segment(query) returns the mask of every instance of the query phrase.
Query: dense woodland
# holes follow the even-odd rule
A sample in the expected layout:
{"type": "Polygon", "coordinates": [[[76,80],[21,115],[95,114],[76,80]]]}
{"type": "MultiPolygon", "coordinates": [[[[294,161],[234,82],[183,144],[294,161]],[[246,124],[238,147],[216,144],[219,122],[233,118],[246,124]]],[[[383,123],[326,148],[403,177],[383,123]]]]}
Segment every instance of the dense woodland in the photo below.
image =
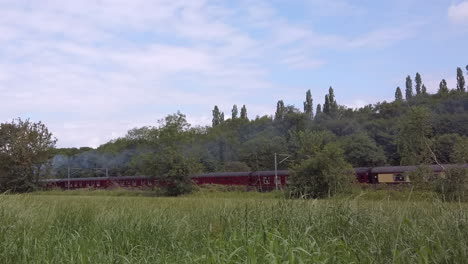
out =
{"type": "Polygon", "coordinates": [[[403,88],[397,87],[395,91],[395,100],[391,102],[380,102],[357,109],[351,109],[339,104],[335,98],[334,90],[331,86],[322,103],[316,103],[319,99],[314,98],[310,90],[305,93],[304,104],[299,108],[279,100],[274,115],[251,118],[248,112],[248,106],[233,106],[231,113],[223,113],[214,105],[212,126],[194,127],[187,123],[185,115],[179,112],[168,116],[156,125],[132,129],[125,136],[111,141],[95,149],[85,148],[57,149],[53,159],[54,177],[67,177],[69,166],[74,177],[102,176],[106,170],[96,168],[108,168],[109,175],[156,175],[160,172],[168,172],[164,168],[175,162],[183,164],[182,168],[192,173],[222,171],[270,170],[274,168],[274,152],[283,157],[290,156],[287,160],[279,165],[279,169],[290,168],[309,158],[316,156],[325,149],[342,154],[345,160],[353,167],[388,165],[409,165],[443,163],[461,163],[468,162],[468,95],[463,70],[457,67],[457,87],[447,87],[447,82],[442,79],[437,94],[429,94],[420,74],[406,77],[403,88]]]}

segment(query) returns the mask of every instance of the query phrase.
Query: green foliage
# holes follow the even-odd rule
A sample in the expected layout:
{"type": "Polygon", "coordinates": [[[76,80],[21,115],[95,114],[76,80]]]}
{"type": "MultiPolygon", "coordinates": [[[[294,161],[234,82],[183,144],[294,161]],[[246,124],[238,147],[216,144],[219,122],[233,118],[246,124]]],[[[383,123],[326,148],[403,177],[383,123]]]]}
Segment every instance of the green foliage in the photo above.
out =
{"type": "Polygon", "coordinates": [[[240,172],[251,171],[251,169],[245,162],[235,161],[229,161],[224,164],[224,171],[229,172],[240,172]]]}
{"type": "Polygon", "coordinates": [[[212,112],[213,117],[212,120],[212,126],[214,127],[220,124],[224,121],[224,113],[221,113],[219,110],[218,106],[215,105],[215,106],[212,112]]]}
{"type": "Polygon", "coordinates": [[[299,131],[292,133],[290,141],[290,153],[293,153],[293,159],[296,165],[316,154],[322,151],[326,145],[336,140],[336,136],[332,133],[328,131],[317,131],[307,130],[305,131],[299,131]]]}
{"type": "Polygon", "coordinates": [[[457,70],[457,91],[464,92],[465,92],[465,80],[464,78],[462,69],[458,67],[457,70]]]}
{"type": "Polygon", "coordinates": [[[408,75],[406,78],[406,84],[405,82],[406,88],[405,92],[406,100],[412,99],[411,98],[413,97],[413,93],[412,80],[410,76],[408,75]]]}
{"type": "Polygon", "coordinates": [[[399,102],[403,101],[403,97],[400,87],[397,87],[395,93],[395,101],[399,102]]]}
{"type": "Polygon", "coordinates": [[[238,117],[238,109],[237,105],[233,105],[233,107],[231,113],[232,113],[231,118],[233,119],[237,119],[238,117]]]}
{"type": "Polygon", "coordinates": [[[333,196],[348,190],[354,178],[351,165],[345,161],[342,148],[341,150],[336,144],[329,144],[324,147],[324,149],[305,161],[293,167],[290,177],[290,186],[292,195],[303,198],[320,198],[333,196]]]}
{"type": "Polygon", "coordinates": [[[322,113],[321,104],[317,104],[316,111],[316,117],[322,113]]]}
{"type": "Polygon", "coordinates": [[[166,149],[157,155],[146,155],[143,161],[143,168],[142,170],[146,175],[156,177],[163,183],[161,188],[163,189],[166,195],[172,196],[176,196],[189,193],[193,190],[193,184],[190,175],[201,172],[201,164],[193,158],[187,158],[178,151],[171,149],[166,149]]]}
{"type": "Polygon", "coordinates": [[[359,133],[348,136],[341,138],[341,144],[344,151],[345,157],[348,162],[352,164],[353,167],[380,166],[387,164],[386,163],[386,158],[384,150],[376,144],[375,140],[374,140],[365,133],[359,133]]]}
{"type": "Polygon", "coordinates": [[[304,103],[304,112],[311,121],[313,118],[313,101],[312,97],[311,92],[309,89],[306,93],[306,101],[304,103]]]}
{"type": "Polygon", "coordinates": [[[14,192],[19,192],[30,191],[36,188],[37,181],[48,173],[49,166],[48,162],[52,155],[56,140],[49,131],[45,125],[40,122],[36,123],[32,122],[28,119],[24,121],[20,119],[15,119],[10,123],[4,123],[0,124],[0,191],[10,190],[14,192]]]}
{"type": "Polygon", "coordinates": [[[422,82],[421,75],[418,73],[416,73],[415,80],[416,85],[415,87],[417,96],[418,95],[422,94],[422,82]]]}
{"type": "Polygon", "coordinates": [[[434,143],[434,151],[436,155],[439,162],[442,163],[458,163],[457,159],[454,154],[455,146],[462,144],[463,138],[459,134],[453,133],[448,134],[444,134],[439,136],[435,138],[434,143]]]}
{"type": "Polygon", "coordinates": [[[277,105],[274,119],[279,121],[284,119],[284,118],[286,114],[286,108],[284,104],[283,100],[279,100],[277,103],[277,105]]]}
{"type": "Polygon", "coordinates": [[[413,186],[415,190],[428,191],[432,190],[436,181],[438,180],[438,176],[433,171],[433,170],[426,166],[422,165],[423,166],[420,166],[415,170],[408,173],[407,174],[408,177],[411,182],[412,188],[413,186]]]}
{"type": "Polygon", "coordinates": [[[242,106],[241,111],[240,118],[244,120],[248,120],[247,111],[246,107],[244,104],[243,107],[242,106]]]}
{"type": "Polygon", "coordinates": [[[444,177],[440,178],[437,183],[436,187],[436,191],[444,200],[451,201],[468,201],[468,169],[458,168],[447,169],[444,173],[444,177]]]}
{"type": "Polygon", "coordinates": [[[263,170],[270,170],[274,168],[274,153],[285,153],[287,148],[286,147],[286,142],[283,137],[275,136],[270,136],[260,134],[255,137],[247,141],[241,145],[240,150],[240,160],[246,164],[254,171],[263,170]]]}
{"type": "Polygon", "coordinates": [[[445,79],[442,79],[442,80],[439,85],[439,87],[438,94],[443,95],[444,95],[448,94],[449,90],[447,86],[447,83],[445,79]]]}
{"type": "Polygon", "coordinates": [[[430,113],[428,109],[421,107],[413,107],[409,113],[401,119],[399,127],[399,132],[397,140],[398,152],[401,157],[401,165],[411,165],[426,164],[430,162],[432,157],[430,149],[431,142],[429,139],[432,134],[432,127],[430,121],[430,113]]]}
{"type": "Polygon", "coordinates": [[[427,89],[425,85],[423,84],[421,89],[421,93],[424,95],[427,95],[427,89]]]}
{"type": "Polygon", "coordinates": [[[451,162],[461,164],[468,163],[468,137],[464,137],[454,144],[452,153],[451,154],[451,162]]]}

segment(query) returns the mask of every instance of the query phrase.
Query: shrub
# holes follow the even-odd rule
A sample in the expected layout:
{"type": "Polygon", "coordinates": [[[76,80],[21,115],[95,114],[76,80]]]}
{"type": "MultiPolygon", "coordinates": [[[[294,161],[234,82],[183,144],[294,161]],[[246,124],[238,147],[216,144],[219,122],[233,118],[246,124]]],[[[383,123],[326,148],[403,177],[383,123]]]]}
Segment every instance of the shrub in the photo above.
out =
{"type": "Polygon", "coordinates": [[[408,173],[407,174],[410,180],[413,187],[418,190],[429,190],[433,189],[434,184],[437,179],[437,176],[429,167],[422,165],[415,170],[408,173]]]}
{"type": "Polygon", "coordinates": [[[450,201],[464,201],[468,200],[468,169],[458,168],[453,168],[445,171],[444,176],[438,179],[436,183],[435,190],[441,197],[443,200],[450,201]]]}
{"type": "Polygon", "coordinates": [[[290,175],[291,187],[291,195],[296,197],[311,198],[321,198],[334,195],[349,190],[354,179],[353,170],[350,164],[346,162],[343,154],[343,150],[335,144],[327,144],[323,150],[318,152],[313,156],[293,168],[290,175]]]}

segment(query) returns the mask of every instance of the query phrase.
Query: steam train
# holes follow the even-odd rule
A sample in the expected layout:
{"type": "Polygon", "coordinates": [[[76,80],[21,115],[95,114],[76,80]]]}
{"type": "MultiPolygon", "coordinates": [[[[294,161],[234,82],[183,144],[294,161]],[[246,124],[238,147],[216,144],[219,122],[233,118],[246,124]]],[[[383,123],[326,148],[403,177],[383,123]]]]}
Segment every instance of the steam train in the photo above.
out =
{"type": "MultiPolygon", "coordinates": [[[[284,187],[288,184],[289,171],[285,170],[277,171],[267,171],[245,172],[220,172],[200,174],[196,174],[191,177],[194,183],[199,185],[208,184],[213,184],[239,186],[266,191],[284,187]]],[[[122,177],[103,177],[81,178],[46,179],[41,182],[45,188],[60,188],[64,189],[93,188],[105,189],[117,186],[127,188],[139,188],[160,186],[165,184],[156,177],[138,176],[124,176],[122,177]]],[[[416,170],[419,166],[387,166],[385,167],[367,167],[355,168],[354,172],[357,182],[365,184],[406,184],[410,182],[408,172],[416,170]]],[[[446,169],[457,168],[464,168],[468,169],[468,164],[447,164],[443,165],[432,165],[427,167],[435,174],[443,174],[446,169]]]]}

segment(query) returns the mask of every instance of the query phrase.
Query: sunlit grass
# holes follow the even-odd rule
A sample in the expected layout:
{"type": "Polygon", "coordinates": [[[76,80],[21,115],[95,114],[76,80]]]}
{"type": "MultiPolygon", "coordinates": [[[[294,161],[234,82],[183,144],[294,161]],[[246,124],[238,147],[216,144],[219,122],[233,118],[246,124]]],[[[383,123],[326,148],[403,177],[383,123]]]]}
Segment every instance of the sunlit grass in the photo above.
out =
{"type": "Polygon", "coordinates": [[[468,258],[468,205],[458,203],[441,203],[436,198],[414,201],[410,195],[404,200],[386,198],[382,193],[375,199],[369,199],[368,192],[350,198],[330,199],[318,201],[289,200],[278,198],[278,193],[255,193],[202,191],[188,196],[173,198],[160,197],[104,196],[102,191],[82,191],[74,196],[60,191],[46,195],[0,195],[0,263],[419,263],[464,263],[468,258]]]}

